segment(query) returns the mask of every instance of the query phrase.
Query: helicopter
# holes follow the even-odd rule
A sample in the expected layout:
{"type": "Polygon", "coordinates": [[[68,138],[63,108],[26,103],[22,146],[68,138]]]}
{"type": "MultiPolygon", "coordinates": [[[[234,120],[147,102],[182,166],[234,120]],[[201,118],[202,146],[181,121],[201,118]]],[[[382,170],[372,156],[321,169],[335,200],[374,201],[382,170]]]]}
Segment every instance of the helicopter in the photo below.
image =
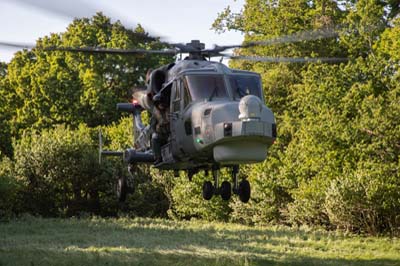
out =
{"type": "MultiPolygon", "coordinates": [[[[332,37],[336,32],[326,29],[318,31],[303,32],[262,42],[250,42],[239,45],[219,46],[205,50],[205,45],[198,40],[194,40],[186,44],[169,44],[174,49],[153,50],[132,49],[128,50],[86,47],[80,48],[64,47],[46,48],[71,52],[122,54],[189,54],[185,58],[157,68],[148,73],[147,87],[133,90],[131,102],[117,104],[117,110],[131,114],[133,119],[134,146],[123,151],[102,150],[102,136],[100,131],[99,137],[100,147],[99,151],[100,161],[102,156],[120,156],[128,166],[128,171],[133,178],[139,164],[153,164],[153,167],[163,170],[174,171],[174,176],[179,176],[179,171],[186,171],[189,180],[200,171],[204,171],[207,179],[212,172],[212,181],[205,180],[202,189],[202,195],[205,200],[209,200],[215,195],[219,195],[224,200],[230,200],[232,193],[239,196],[240,201],[247,203],[251,196],[250,182],[244,177],[240,181],[238,177],[240,165],[263,162],[267,157],[267,152],[277,137],[276,119],[271,109],[266,106],[262,90],[261,76],[257,73],[227,67],[223,63],[209,60],[213,57],[223,57],[258,61],[279,62],[331,62],[344,61],[344,58],[278,58],[231,56],[222,52],[228,49],[251,47],[257,45],[269,45],[277,43],[332,37]],[[157,112],[166,122],[163,126],[166,131],[162,141],[157,140],[157,112]],[[220,184],[219,177],[221,168],[229,168],[232,182],[224,181],[220,184]],[[142,111],[148,111],[152,116],[150,124],[144,125],[141,117],[142,111]]],[[[128,192],[133,190],[128,187],[127,177],[121,176],[118,181],[117,192],[120,201],[124,201],[128,192]]]]}
{"type": "MultiPolygon", "coordinates": [[[[221,62],[211,61],[212,57],[268,62],[345,62],[347,58],[314,58],[256,57],[225,54],[224,51],[237,48],[247,48],[260,45],[269,45],[335,37],[337,33],[334,29],[328,28],[315,31],[307,31],[263,41],[248,42],[238,45],[215,46],[208,49],[198,40],[193,40],[189,43],[166,44],[173,48],[158,50],[102,48],[98,47],[45,47],[44,50],[73,52],[95,54],[120,54],[124,55],[153,54],[180,55],[180,60],[159,67],[149,72],[146,87],[133,89],[132,102],[116,103],[117,110],[132,115],[134,138],[132,147],[122,151],[103,150],[102,135],[99,131],[99,162],[103,156],[119,156],[124,160],[132,179],[141,164],[149,164],[162,171],[173,171],[176,177],[182,171],[186,172],[189,180],[200,171],[204,171],[206,178],[202,187],[202,196],[206,201],[219,194],[223,200],[229,200],[233,192],[244,203],[249,202],[251,195],[251,186],[246,177],[238,178],[240,165],[258,163],[266,159],[268,150],[277,138],[277,126],[275,117],[271,109],[266,106],[262,88],[261,76],[255,72],[229,68],[221,62]],[[220,173],[222,168],[228,168],[232,182],[224,181],[220,184],[220,173]],[[145,126],[142,120],[142,114],[145,110],[151,114],[151,122],[145,126]],[[183,60],[181,54],[188,54],[183,60]],[[159,128],[165,131],[162,135],[159,128]],[[212,179],[208,176],[211,171],[212,179]]],[[[128,176],[120,176],[117,183],[117,194],[120,201],[125,201],[128,193],[135,189],[128,186],[128,176]]],[[[28,48],[20,44],[2,42],[1,44],[15,47],[28,48]]]]}
{"type": "MultiPolygon", "coordinates": [[[[260,75],[253,72],[231,69],[221,63],[206,60],[205,56],[211,56],[214,50],[204,50],[204,44],[197,40],[193,40],[186,45],[184,52],[189,49],[189,56],[183,60],[163,66],[152,71],[150,75],[147,89],[134,91],[132,103],[117,103],[117,109],[121,111],[131,113],[133,117],[135,137],[134,147],[129,149],[122,153],[111,151],[104,151],[100,148],[100,155],[115,155],[122,156],[124,160],[129,166],[129,172],[134,171],[136,165],[140,163],[154,163],[154,167],[163,170],[173,170],[177,176],[181,170],[186,171],[190,181],[195,173],[203,170],[207,174],[212,171],[213,182],[204,180],[202,193],[205,200],[209,200],[215,195],[220,195],[223,200],[230,200],[232,192],[237,194],[242,202],[249,202],[251,190],[248,180],[244,179],[239,182],[238,177],[239,165],[244,164],[261,162],[266,159],[268,149],[275,141],[277,134],[275,117],[272,112],[264,103],[260,75]],[[162,100],[166,106],[165,111],[169,119],[169,131],[162,145],[160,159],[155,161],[154,128],[150,125],[144,126],[141,119],[141,112],[146,110],[154,115],[156,102],[162,100]],[[230,168],[233,186],[227,181],[219,182],[219,172],[222,167],[230,168]]],[[[119,179],[118,193],[121,200],[125,198],[127,182],[119,179]]]]}

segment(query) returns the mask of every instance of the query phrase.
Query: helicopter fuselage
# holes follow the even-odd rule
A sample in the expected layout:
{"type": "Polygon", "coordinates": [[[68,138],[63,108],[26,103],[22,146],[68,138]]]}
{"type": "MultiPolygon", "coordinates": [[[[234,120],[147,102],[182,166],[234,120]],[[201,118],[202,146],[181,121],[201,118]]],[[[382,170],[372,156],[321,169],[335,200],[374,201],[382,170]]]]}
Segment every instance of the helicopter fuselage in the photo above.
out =
{"type": "MultiPolygon", "coordinates": [[[[181,170],[208,168],[214,165],[234,165],[260,162],[266,159],[268,149],[273,143],[276,137],[276,123],[273,113],[264,103],[260,77],[257,73],[231,69],[220,63],[200,60],[187,60],[176,63],[166,74],[166,79],[162,87],[158,92],[169,101],[170,132],[167,144],[162,147],[162,163],[155,165],[158,169],[181,170]]],[[[150,143],[151,133],[151,128],[148,126],[141,129],[135,144],[143,151],[151,153],[150,143]]],[[[155,107],[142,99],[138,102],[150,111],[155,107]]],[[[132,160],[136,160],[133,155],[132,160]]]]}

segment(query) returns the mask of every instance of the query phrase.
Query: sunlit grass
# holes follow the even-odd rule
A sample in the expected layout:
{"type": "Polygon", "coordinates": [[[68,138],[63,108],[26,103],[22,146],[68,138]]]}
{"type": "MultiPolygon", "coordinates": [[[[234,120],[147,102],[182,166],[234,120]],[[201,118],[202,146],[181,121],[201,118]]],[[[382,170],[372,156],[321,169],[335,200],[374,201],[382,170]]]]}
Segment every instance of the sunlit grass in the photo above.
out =
{"type": "Polygon", "coordinates": [[[267,265],[400,265],[400,242],[398,238],[376,237],[364,237],[335,232],[330,232],[306,229],[293,229],[286,227],[250,227],[236,224],[212,223],[201,221],[180,222],[165,220],[138,218],[134,219],[104,219],[100,218],[82,219],[43,219],[30,217],[0,224],[0,265],[267,265]]]}

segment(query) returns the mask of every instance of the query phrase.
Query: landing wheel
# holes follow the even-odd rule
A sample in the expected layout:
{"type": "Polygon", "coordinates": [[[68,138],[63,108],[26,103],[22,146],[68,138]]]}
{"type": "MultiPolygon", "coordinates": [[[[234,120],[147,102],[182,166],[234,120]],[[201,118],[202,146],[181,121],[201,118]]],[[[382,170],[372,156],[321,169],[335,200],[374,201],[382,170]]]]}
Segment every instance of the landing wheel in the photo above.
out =
{"type": "Polygon", "coordinates": [[[247,203],[249,201],[251,192],[250,188],[250,184],[247,180],[243,180],[239,183],[238,192],[239,198],[243,203],[247,203]]]}
{"type": "Polygon", "coordinates": [[[118,178],[117,185],[116,189],[117,195],[119,202],[124,202],[128,193],[128,189],[127,178],[123,176],[118,178]]]}
{"type": "Polygon", "coordinates": [[[120,174],[117,181],[116,188],[116,192],[119,202],[125,202],[127,195],[130,194],[134,193],[135,189],[134,185],[134,181],[137,176],[138,172],[137,173],[138,170],[135,165],[131,164],[129,165],[128,166],[128,171],[120,174]]]}
{"type": "Polygon", "coordinates": [[[203,198],[206,200],[210,200],[212,197],[214,193],[214,187],[210,181],[205,181],[203,184],[203,190],[202,195],[203,193],[203,198]]]}
{"type": "Polygon", "coordinates": [[[231,184],[227,181],[223,181],[221,185],[220,192],[221,197],[222,199],[227,201],[228,200],[231,198],[232,189],[231,188],[231,184]]]}

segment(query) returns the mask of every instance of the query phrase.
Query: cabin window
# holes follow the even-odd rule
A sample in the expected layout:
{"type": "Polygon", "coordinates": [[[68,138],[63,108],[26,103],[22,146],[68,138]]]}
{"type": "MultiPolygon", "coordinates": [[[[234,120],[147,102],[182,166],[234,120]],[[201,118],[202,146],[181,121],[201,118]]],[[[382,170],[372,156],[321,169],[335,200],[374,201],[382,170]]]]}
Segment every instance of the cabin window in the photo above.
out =
{"type": "Polygon", "coordinates": [[[175,90],[174,89],[175,93],[174,98],[172,103],[173,111],[173,112],[177,112],[180,111],[180,99],[181,101],[180,88],[181,90],[180,86],[176,86],[179,84],[175,82],[174,84],[175,90]]]}
{"type": "Polygon", "coordinates": [[[188,87],[186,80],[181,80],[182,95],[183,99],[183,108],[186,108],[187,104],[188,106],[191,101],[190,96],[190,95],[188,87]]]}
{"type": "Polygon", "coordinates": [[[226,98],[228,97],[225,86],[224,80],[222,75],[212,75],[209,74],[205,75],[189,75],[185,77],[192,99],[195,101],[207,99],[211,101],[216,98],[226,98]]]}
{"type": "Polygon", "coordinates": [[[230,75],[229,77],[229,81],[234,99],[239,99],[247,95],[254,95],[262,99],[262,95],[260,78],[258,76],[250,75],[230,75]]]}

